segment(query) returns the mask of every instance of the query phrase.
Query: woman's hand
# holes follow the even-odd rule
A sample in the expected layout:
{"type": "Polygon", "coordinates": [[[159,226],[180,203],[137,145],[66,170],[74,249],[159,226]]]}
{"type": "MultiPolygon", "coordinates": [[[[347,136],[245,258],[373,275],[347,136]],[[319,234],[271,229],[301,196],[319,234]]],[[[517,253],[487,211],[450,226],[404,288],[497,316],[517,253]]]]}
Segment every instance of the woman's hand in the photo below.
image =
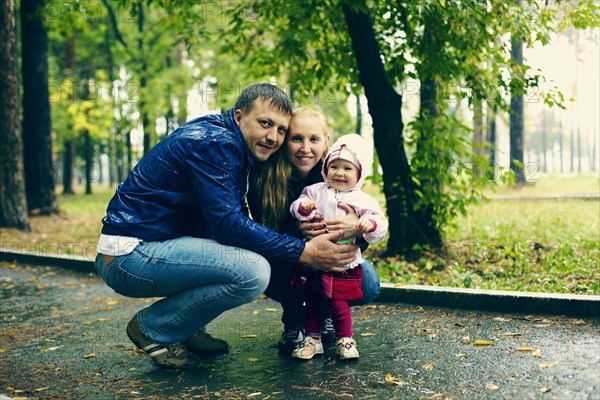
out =
{"type": "Polygon", "coordinates": [[[337,207],[344,209],[347,213],[345,216],[334,220],[325,221],[326,229],[332,231],[340,230],[344,231],[342,239],[346,239],[350,238],[359,237],[362,233],[362,232],[359,226],[359,219],[356,213],[353,208],[344,203],[340,203],[337,207]]]}
{"type": "Polygon", "coordinates": [[[300,222],[298,227],[303,236],[309,240],[315,237],[329,232],[327,229],[327,225],[324,223],[322,215],[316,214],[312,220],[307,222],[300,222]]]}

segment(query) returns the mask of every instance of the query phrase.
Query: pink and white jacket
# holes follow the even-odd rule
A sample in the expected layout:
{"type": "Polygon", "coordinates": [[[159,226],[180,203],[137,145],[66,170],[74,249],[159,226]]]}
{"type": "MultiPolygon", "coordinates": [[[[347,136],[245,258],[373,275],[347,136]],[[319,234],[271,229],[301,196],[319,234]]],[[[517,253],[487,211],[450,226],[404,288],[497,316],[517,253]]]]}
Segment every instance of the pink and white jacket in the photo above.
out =
{"type": "MultiPolygon", "coordinates": [[[[337,219],[346,215],[346,211],[338,206],[341,202],[351,206],[359,218],[366,216],[373,223],[374,227],[373,231],[362,234],[367,243],[373,243],[384,239],[389,225],[384,213],[377,201],[369,195],[361,191],[364,181],[371,168],[372,153],[369,157],[369,147],[363,144],[364,139],[357,135],[352,134],[341,137],[331,148],[330,154],[343,145],[355,154],[360,163],[361,175],[355,186],[346,191],[339,191],[329,186],[324,182],[311,185],[305,188],[298,199],[291,204],[290,211],[294,217],[301,221],[308,221],[313,219],[316,214],[323,215],[325,220],[337,219]],[[305,197],[317,203],[317,209],[306,215],[302,215],[299,210],[299,204],[305,197]]],[[[356,255],[356,260],[348,266],[352,268],[364,262],[359,248],[356,255]]],[[[324,162],[324,171],[329,163],[324,162]]]]}

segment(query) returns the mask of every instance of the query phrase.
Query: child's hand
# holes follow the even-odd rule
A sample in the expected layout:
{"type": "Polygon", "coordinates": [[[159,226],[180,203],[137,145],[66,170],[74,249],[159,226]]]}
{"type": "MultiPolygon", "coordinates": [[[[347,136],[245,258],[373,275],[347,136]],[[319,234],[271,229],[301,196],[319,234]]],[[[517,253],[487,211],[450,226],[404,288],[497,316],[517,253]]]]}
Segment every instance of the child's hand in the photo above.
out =
{"type": "Polygon", "coordinates": [[[303,214],[308,214],[310,213],[317,208],[317,204],[313,201],[308,199],[305,199],[300,202],[299,207],[299,211],[303,214]]]}
{"type": "Polygon", "coordinates": [[[368,219],[364,218],[359,220],[359,227],[363,233],[367,233],[372,231],[374,227],[374,224],[368,219]]]}

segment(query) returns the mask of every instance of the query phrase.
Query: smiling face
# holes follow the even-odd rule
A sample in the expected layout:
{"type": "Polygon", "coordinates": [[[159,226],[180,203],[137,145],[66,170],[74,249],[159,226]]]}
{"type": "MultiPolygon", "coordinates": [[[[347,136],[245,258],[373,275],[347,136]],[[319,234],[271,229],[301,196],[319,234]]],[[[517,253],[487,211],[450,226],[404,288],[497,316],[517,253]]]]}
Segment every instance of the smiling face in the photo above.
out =
{"type": "Polygon", "coordinates": [[[328,167],[326,180],[329,186],[339,191],[347,191],[356,185],[358,181],[359,171],[358,167],[346,160],[338,159],[331,162],[328,167]]]}
{"type": "Polygon", "coordinates": [[[328,140],[328,136],[326,132],[321,119],[313,116],[300,116],[293,117],[290,123],[290,129],[286,141],[287,155],[292,165],[297,169],[301,176],[307,176],[310,171],[321,159],[327,148],[328,140]]]}
{"type": "Polygon", "coordinates": [[[258,161],[266,161],[271,155],[277,151],[283,142],[287,130],[289,125],[290,116],[284,114],[275,107],[267,100],[258,101],[258,99],[250,110],[245,112],[240,109],[235,109],[234,118],[240,129],[251,154],[258,161]]]}

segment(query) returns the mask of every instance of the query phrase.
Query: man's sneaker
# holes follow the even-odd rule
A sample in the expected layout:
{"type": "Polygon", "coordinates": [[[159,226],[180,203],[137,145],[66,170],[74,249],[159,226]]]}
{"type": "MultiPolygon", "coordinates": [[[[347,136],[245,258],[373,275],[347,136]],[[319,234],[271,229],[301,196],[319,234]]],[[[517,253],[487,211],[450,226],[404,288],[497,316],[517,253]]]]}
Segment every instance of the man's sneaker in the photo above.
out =
{"type": "Polygon", "coordinates": [[[333,319],[330,317],[324,319],[322,324],[321,333],[321,338],[322,342],[326,343],[330,343],[335,341],[336,339],[336,335],[333,323],[333,319]]]}
{"type": "Polygon", "coordinates": [[[352,359],[359,359],[359,354],[356,345],[355,341],[351,338],[342,338],[336,341],[337,351],[339,356],[341,360],[352,359]]]}
{"type": "Polygon", "coordinates": [[[221,354],[229,352],[229,344],[225,341],[220,339],[214,338],[209,334],[205,332],[199,331],[193,335],[190,339],[186,340],[183,344],[187,349],[195,353],[204,354],[221,354]]]}
{"type": "Polygon", "coordinates": [[[305,337],[304,330],[300,328],[292,327],[294,328],[288,328],[284,330],[278,343],[278,347],[281,352],[288,354],[290,353],[303,343],[305,337]]]}
{"type": "Polygon", "coordinates": [[[187,350],[181,344],[165,345],[154,343],[144,335],[138,321],[136,314],[128,324],[126,330],[128,336],[133,343],[151,357],[154,363],[161,367],[172,369],[178,369],[191,368],[199,365],[201,361],[197,356],[187,350]]]}
{"type": "Polygon", "coordinates": [[[291,354],[292,358],[307,359],[312,359],[316,355],[325,353],[324,352],[322,343],[320,339],[316,339],[310,336],[307,336],[298,348],[294,350],[291,354]]]}

